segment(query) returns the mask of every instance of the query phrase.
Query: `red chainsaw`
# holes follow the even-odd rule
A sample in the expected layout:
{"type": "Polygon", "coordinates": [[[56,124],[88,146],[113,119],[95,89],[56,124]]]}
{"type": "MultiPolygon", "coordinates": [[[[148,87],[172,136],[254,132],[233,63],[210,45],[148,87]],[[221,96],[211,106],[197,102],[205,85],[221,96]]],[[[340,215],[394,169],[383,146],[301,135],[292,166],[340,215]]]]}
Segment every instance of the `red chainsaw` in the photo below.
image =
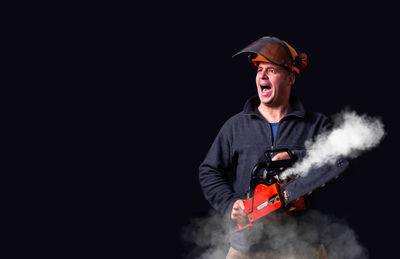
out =
{"type": "MultiPolygon", "coordinates": [[[[238,228],[236,232],[252,226],[254,222],[263,217],[280,208],[282,205],[280,194],[280,188],[282,184],[278,176],[284,169],[293,165],[296,161],[296,159],[292,152],[288,149],[275,149],[265,151],[265,160],[259,163],[252,169],[251,180],[248,195],[247,193],[248,199],[244,201],[244,205],[247,216],[246,220],[240,224],[237,224],[238,228]],[[285,152],[289,155],[289,159],[271,161],[274,154],[285,152]]],[[[292,212],[289,210],[301,210],[305,209],[305,202],[303,197],[293,202],[287,209],[287,212],[292,212]]]]}

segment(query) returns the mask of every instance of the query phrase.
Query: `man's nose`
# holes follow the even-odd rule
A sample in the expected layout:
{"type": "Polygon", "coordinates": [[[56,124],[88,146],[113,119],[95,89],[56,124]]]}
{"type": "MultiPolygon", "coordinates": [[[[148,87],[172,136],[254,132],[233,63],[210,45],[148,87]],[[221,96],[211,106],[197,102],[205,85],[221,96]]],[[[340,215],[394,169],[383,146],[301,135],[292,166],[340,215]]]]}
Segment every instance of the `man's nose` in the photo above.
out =
{"type": "Polygon", "coordinates": [[[266,70],[264,70],[263,72],[262,70],[261,79],[268,79],[268,74],[266,70]]]}

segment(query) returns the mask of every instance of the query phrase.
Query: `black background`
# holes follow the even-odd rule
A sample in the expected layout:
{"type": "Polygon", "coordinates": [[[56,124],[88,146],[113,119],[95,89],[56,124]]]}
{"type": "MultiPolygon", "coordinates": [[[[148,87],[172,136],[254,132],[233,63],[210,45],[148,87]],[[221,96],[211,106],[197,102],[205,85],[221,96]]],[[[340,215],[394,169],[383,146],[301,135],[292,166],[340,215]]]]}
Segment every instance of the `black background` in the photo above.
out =
{"type": "Polygon", "coordinates": [[[227,119],[242,110],[245,101],[256,92],[254,67],[244,59],[231,59],[232,55],[260,37],[270,35],[286,41],[299,51],[307,53],[310,64],[295,83],[294,91],[309,110],[321,112],[331,117],[347,106],[361,114],[382,118],[387,134],[379,146],[354,160],[345,174],[319,191],[314,207],[322,212],[346,220],[372,258],[392,258],[396,253],[398,187],[398,86],[399,50],[397,6],[389,6],[384,3],[340,4],[336,1],[305,6],[283,3],[282,7],[269,2],[246,4],[228,3],[222,4],[151,2],[147,6],[130,4],[114,6],[104,3],[76,6],[35,6],[40,12],[33,12],[28,5],[6,25],[12,32],[10,39],[16,50],[8,51],[14,58],[7,64],[9,68],[19,67],[13,76],[17,98],[9,106],[17,128],[14,148],[26,153],[28,158],[17,157],[16,165],[23,164],[29,177],[18,181],[14,204],[17,223],[9,225],[17,228],[8,239],[18,247],[14,251],[82,255],[79,249],[85,249],[84,255],[97,254],[112,258],[142,257],[149,258],[181,258],[189,252],[181,233],[193,218],[206,216],[211,208],[203,196],[198,179],[198,169],[220,128],[227,119]]]}
{"type": "Polygon", "coordinates": [[[271,35],[286,41],[299,51],[308,53],[309,64],[303,74],[296,80],[294,90],[308,110],[321,112],[330,116],[347,107],[359,113],[381,118],[387,134],[379,146],[354,160],[344,176],[329,184],[318,192],[314,207],[322,212],[345,220],[358,236],[360,243],[368,249],[371,258],[382,258],[395,256],[397,240],[391,236],[398,230],[397,215],[397,183],[398,179],[396,146],[398,142],[397,105],[399,41],[396,31],[397,18],[388,6],[317,5],[304,10],[291,7],[276,7],[244,6],[232,4],[228,7],[214,6],[175,6],[168,4],[151,10],[151,14],[144,19],[138,17],[127,19],[130,36],[134,44],[129,50],[129,56],[138,67],[131,64],[128,79],[122,82],[128,89],[121,93],[130,103],[123,107],[127,125],[132,127],[133,132],[128,134],[132,144],[123,147],[134,157],[132,168],[128,166],[137,193],[128,195],[125,199],[139,219],[131,222],[132,231],[143,230],[140,246],[151,256],[168,254],[170,258],[179,258],[189,251],[182,237],[182,231],[194,217],[205,216],[211,208],[203,196],[198,180],[198,168],[223,123],[231,116],[241,111],[245,101],[256,93],[254,68],[244,59],[231,59],[232,55],[250,43],[263,36],[271,35]]]}

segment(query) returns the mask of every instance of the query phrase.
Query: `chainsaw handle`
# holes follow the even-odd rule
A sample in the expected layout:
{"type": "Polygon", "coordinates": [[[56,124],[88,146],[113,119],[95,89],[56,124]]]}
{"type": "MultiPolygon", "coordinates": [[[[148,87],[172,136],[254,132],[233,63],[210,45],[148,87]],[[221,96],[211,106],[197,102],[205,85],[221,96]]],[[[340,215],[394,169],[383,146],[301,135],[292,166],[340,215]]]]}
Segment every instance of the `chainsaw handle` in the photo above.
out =
{"type": "Polygon", "coordinates": [[[285,160],[281,160],[271,161],[269,165],[271,169],[272,168],[277,168],[288,167],[292,165],[293,164],[293,160],[291,159],[283,159],[285,160]]]}
{"type": "Polygon", "coordinates": [[[266,160],[256,164],[252,171],[252,177],[256,175],[256,174],[260,169],[264,169],[268,171],[269,172],[276,169],[285,168],[292,166],[296,160],[296,158],[292,152],[287,148],[282,148],[280,149],[267,150],[264,152],[266,159],[266,160]],[[278,160],[272,161],[272,155],[278,153],[282,153],[280,152],[285,152],[289,155],[289,159],[278,160]]]}

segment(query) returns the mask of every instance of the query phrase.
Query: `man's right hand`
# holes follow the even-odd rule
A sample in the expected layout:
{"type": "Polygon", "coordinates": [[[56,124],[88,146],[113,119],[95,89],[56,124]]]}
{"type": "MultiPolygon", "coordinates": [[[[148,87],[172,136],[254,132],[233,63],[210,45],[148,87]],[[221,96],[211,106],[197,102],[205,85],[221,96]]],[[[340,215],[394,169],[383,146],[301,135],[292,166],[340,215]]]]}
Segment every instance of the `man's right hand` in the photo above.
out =
{"type": "Polygon", "coordinates": [[[244,205],[243,200],[237,200],[233,205],[231,215],[231,219],[238,223],[239,223],[246,219],[247,215],[246,214],[244,205]]]}

